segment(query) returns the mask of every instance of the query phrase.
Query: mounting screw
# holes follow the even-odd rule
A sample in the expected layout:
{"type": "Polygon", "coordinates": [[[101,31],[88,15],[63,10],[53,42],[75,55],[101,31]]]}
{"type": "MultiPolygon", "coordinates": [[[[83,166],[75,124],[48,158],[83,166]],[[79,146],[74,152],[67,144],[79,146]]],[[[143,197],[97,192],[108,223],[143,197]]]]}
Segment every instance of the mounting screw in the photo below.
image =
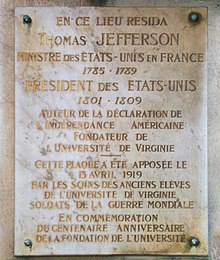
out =
{"type": "Polygon", "coordinates": [[[191,12],[189,15],[189,20],[190,22],[196,24],[194,23],[198,23],[201,17],[200,13],[196,12],[191,12]]]}
{"type": "Polygon", "coordinates": [[[26,24],[31,24],[32,22],[32,20],[30,16],[26,15],[24,15],[23,18],[23,23],[26,24]]]}
{"type": "Polygon", "coordinates": [[[30,239],[26,239],[24,242],[24,244],[26,247],[30,247],[31,249],[32,245],[32,241],[30,239]]]}
{"type": "Polygon", "coordinates": [[[197,247],[200,243],[199,239],[195,237],[192,237],[190,241],[191,246],[193,246],[197,247]]]}

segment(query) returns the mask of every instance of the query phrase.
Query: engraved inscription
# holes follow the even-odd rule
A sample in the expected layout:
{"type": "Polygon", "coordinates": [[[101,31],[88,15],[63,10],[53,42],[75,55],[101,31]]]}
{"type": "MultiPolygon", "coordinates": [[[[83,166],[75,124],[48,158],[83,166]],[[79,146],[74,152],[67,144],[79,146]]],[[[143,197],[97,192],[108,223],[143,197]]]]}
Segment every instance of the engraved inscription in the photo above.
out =
{"type": "Polygon", "coordinates": [[[101,8],[95,7],[55,8],[16,8],[16,85],[16,184],[15,255],[194,255],[207,255],[207,181],[206,106],[206,79],[207,15],[206,8],[193,8],[201,15],[199,23],[189,23],[188,16],[192,8],[101,8]],[[189,240],[193,237],[199,238],[199,246],[192,246],[189,240]],[[23,23],[23,14],[28,14],[31,18],[31,24],[23,23]],[[26,239],[31,240],[31,247],[24,245],[26,239]]]}

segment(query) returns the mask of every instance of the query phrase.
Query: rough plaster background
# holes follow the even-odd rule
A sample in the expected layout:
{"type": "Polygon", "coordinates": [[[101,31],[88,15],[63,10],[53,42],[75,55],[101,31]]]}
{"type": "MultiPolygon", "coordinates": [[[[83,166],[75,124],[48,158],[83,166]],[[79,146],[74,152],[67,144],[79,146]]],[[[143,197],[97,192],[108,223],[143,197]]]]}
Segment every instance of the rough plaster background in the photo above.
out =
{"type": "Polygon", "coordinates": [[[63,259],[68,260],[91,260],[95,259],[102,260],[127,260],[129,259],[136,260],[140,259],[145,260],[181,260],[185,259],[190,260],[205,260],[209,259],[220,260],[220,179],[219,175],[220,163],[218,159],[220,155],[220,0],[205,0],[201,1],[191,0],[102,0],[88,0],[0,0],[0,260],[12,260],[16,259],[37,260],[59,260],[63,259]],[[81,5],[94,6],[207,6],[209,14],[208,56],[208,137],[208,143],[209,161],[208,165],[209,183],[209,242],[209,258],[199,257],[191,257],[187,258],[181,257],[127,257],[123,256],[117,257],[29,257],[14,258],[13,251],[14,205],[14,106],[14,6],[79,6],[81,5]]]}

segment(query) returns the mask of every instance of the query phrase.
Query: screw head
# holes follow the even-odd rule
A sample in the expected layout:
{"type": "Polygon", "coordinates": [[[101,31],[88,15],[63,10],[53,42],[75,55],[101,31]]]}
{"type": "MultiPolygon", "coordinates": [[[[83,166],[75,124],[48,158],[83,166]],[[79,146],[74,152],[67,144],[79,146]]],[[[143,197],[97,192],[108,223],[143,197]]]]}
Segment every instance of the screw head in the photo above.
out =
{"type": "Polygon", "coordinates": [[[32,245],[32,241],[30,239],[26,239],[24,242],[24,244],[26,247],[30,247],[31,249],[32,245]]]}
{"type": "Polygon", "coordinates": [[[32,20],[30,16],[26,15],[24,15],[23,18],[23,23],[26,24],[31,24],[32,22],[32,20]]]}
{"type": "Polygon", "coordinates": [[[191,12],[189,15],[189,21],[192,23],[198,23],[200,19],[200,14],[196,12],[191,12]]]}
{"type": "Polygon", "coordinates": [[[200,243],[199,239],[195,237],[192,237],[190,241],[191,245],[192,246],[193,246],[197,247],[200,243]]]}

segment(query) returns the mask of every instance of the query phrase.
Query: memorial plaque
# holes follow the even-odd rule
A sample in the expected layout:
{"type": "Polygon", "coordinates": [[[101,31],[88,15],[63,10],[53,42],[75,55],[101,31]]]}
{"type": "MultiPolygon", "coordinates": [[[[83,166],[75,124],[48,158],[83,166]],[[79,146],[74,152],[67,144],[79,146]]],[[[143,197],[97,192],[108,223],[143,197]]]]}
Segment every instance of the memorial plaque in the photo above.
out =
{"type": "Polygon", "coordinates": [[[207,255],[207,93],[206,80],[207,12],[206,8],[109,8],[89,7],[59,8],[26,8],[16,8],[16,41],[15,45],[16,69],[15,95],[16,101],[16,148],[15,255],[201,255],[207,255]]]}

